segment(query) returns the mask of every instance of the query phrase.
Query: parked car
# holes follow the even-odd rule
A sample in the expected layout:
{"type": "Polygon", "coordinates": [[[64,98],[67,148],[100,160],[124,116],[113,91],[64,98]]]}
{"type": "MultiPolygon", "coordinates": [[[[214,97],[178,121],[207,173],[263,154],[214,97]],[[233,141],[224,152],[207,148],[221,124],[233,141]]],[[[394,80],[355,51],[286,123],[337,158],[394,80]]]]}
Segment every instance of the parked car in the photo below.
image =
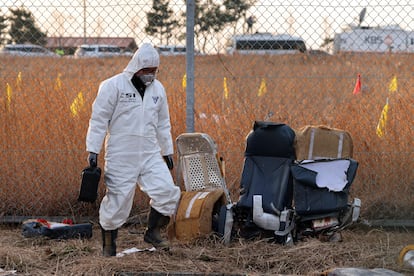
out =
{"type": "Polygon", "coordinates": [[[51,51],[44,47],[38,45],[30,44],[8,44],[1,48],[0,50],[0,54],[3,55],[24,56],[42,56],[55,57],[59,57],[59,55],[51,51]]]}
{"type": "Polygon", "coordinates": [[[123,54],[120,47],[115,45],[97,44],[88,45],[84,44],[85,45],[80,45],[75,51],[74,55],[76,58],[91,57],[107,57],[122,56],[123,54]]]}

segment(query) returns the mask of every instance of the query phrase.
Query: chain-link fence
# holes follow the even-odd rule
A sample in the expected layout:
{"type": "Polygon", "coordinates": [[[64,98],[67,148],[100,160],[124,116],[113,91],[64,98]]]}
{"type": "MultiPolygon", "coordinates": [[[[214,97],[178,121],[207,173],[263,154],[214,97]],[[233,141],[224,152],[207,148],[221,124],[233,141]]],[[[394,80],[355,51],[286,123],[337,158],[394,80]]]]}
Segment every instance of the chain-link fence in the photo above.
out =
{"type": "MultiPolygon", "coordinates": [[[[350,131],[354,142],[354,158],[360,163],[356,179],[351,189],[351,195],[362,199],[362,216],[371,219],[414,219],[414,102],[413,98],[414,84],[414,4],[410,1],[363,1],[357,4],[353,1],[293,1],[241,0],[205,1],[157,0],[137,1],[47,0],[5,1],[0,10],[0,36],[2,48],[0,58],[0,118],[2,125],[0,132],[0,216],[19,216],[96,215],[99,202],[91,204],[77,202],[81,169],[86,166],[85,136],[93,100],[100,81],[122,71],[133,53],[142,42],[151,42],[161,53],[161,64],[158,76],[168,92],[174,138],[188,129],[189,109],[194,119],[194,131],[209,133],[217,143],[221,154],[226,162],[226,177],[233,199],[237,200],[246,137],[255,120],[268,120],[286,123],[296,130],[306,125],[325,125],[350,131]],[[188,31],[186,7],[194,3],[194,33],[188,31]],[[186,54],[189,38],[194,40],[194,67],[190,68],[186,54]],[[188,80],[194,80],[194,107],[188,108],[188,80]]],[[[141,193],[137,193],[133,213],[148,205],[148,199],[141,193]]],[[[105,190],[101,184],[100,198],[105,190]]],[[[100,153],[100,165],[104,161],[100,153]]]]}

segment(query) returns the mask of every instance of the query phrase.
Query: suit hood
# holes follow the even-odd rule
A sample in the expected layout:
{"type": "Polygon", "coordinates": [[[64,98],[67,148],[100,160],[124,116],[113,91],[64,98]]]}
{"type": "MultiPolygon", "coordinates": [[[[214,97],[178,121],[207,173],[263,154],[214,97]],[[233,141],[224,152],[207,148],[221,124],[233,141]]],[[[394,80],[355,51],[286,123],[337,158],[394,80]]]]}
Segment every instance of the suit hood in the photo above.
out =
{"type": "Polygon", "coordinates": [[[145,43],[141,45],[141,46],[134,54],[133,56],[124,70],[124,72],[128,74],[129,74],[131,78],[135,73],[144,68],[155,67],[159,67],[160,60],[159,55],[155,48],[149,43],[145,43]]]}

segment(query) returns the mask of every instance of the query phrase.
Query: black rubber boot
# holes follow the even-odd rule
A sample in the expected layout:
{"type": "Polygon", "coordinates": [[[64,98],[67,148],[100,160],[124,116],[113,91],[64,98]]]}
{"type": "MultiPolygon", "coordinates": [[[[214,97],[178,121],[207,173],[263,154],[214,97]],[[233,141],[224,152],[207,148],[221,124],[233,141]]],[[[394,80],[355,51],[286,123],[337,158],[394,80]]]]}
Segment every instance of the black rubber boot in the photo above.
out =
{"type": "Polygon", "coordinates": [[[103,252],[103,256],[108,257],[112,256],[116,256],[116,240],[118,232],[118,230],[117,229],[113,230],[105,230],[101,227],[102,236],[103,252]]]}
{"type": "Polygon", "coordinates": [[[151,209],[148,216],[148,223],[147,228],[145,232],[144,239],[144,241],[151,244],[156,248],[162,249],[166,249],[168,250],[170,245],[168,241],[169,240],[166,240],[162,239],[160,231],[162,227],[167,226],[170,220],[170,217],[162,215],[162,214],[155,210],[156,209],[151,208],[151,209]]]}

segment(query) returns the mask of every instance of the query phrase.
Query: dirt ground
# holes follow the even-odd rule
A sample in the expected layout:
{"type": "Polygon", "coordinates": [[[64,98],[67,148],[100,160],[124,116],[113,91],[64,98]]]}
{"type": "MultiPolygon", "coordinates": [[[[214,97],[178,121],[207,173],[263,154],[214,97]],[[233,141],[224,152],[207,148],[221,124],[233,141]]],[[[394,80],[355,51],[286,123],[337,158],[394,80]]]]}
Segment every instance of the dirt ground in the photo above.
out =
{"type": "MultiPolygon", "coordinates": [[[[93,225],[93,236],[89,239],[54,240],[43,237],[26,238],[22,234],[21,225],[1,225],[0,230],[0,275],[278,275],[325,275],[327,271],[334,268],[349,267],[370,269],[383,268],[407,275],[414,275],[414,271],[399,265],[398,260],[399,253],[406,245],[414,243],[414,229],[385,229],[356,225],[342,231],[342,242],[323,242],[316,238],[298,241],[292,246],[288,246],[272,243],[267,240],[248,240],[236,238],[228,245],[223,244],[213,235],[184,244],[174,239],[170,251],[146,251],[126,254],[122,257],[101,257],[101,240],[100,231],[97,225],[93,225]]],[[[141,249],[149,248],[143,241],[144,226],[130,225],[120,229],[117,241],[118,252],[135,247],[141,249]]]]}

